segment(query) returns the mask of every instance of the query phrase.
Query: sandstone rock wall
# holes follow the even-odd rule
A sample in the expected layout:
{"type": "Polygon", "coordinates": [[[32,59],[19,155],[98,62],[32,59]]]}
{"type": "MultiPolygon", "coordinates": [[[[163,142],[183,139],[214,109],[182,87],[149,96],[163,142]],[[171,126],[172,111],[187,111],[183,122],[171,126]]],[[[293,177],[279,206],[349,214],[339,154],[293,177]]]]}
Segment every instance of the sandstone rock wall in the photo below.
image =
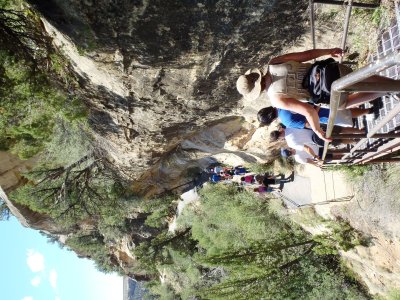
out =
{"type": "Polygon", "coordinates": [[[6,192],[12,190],[16,188],[20,185],[24,183],[24,180],[21,174],[27,171],[32,167],[34,163],[34,159],[26,160],[25,161],[21,160],[17,157],[9,153],[4,151],[0,151],[0,185],[6,192]]]}
{"type": "MultiPolygon", "coordinates": [[[[179,0],[157,1],[107,1],[90,1],[58,0],[44,1],[30,0],[49,23],[47,27],[58,45],[71,60],[76,71],[83,79],[81,83],[92,111],[91,122],[97,134],[99,144],[106,149],[121,172],[133,179],[137,179],[150,169],[158,165],[184,141],[200,135],[210,127],[242,114],[243,104],[235,86],[236,78],[248,68],[265,64],[271,55],[275,55],[298,39],[307,29],[305,21],[308,17],[305,11],[309,1],[277,1],[271,0],[249,1],[183,1],[179,0]]],[[[220,143],[210,152],[205,148],[197,150],[209,155],[223,152],[226,144],[220,143]]],[[[238,128],[237,133],[242,132],[242,128],[238,128]]]]}

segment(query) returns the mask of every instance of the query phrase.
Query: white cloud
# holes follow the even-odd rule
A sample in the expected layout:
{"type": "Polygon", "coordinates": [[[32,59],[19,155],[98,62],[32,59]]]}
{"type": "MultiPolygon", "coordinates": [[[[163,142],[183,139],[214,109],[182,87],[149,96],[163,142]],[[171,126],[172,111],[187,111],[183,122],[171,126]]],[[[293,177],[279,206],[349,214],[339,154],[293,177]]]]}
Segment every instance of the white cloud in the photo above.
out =
{"type": "Polygon", "coordinates": [[[34,299],[30,296],[27,296],[22,299],[23,300],[32,300],[34,299]]]}
{"type": "Polygon", "coordinates": [[[44,270],[45,269],[44,260],[44,256],[40,253],[34,250],[30,249],[27,253],[27,263],[32,272],[39,272],[44,270]]]}
{"type": "Polygon", "coordinates": [[[54,269],[50,271],[49,278],[50,284],[53,288],[54,289],[58,288],[57,287],[57,277],[58,277],[57,273],[54,269]]]}
{"type": "Polygon", "coordinates": [[[56,295],[55,300],[61,300],[61,299],[58,295],[57,297],[56,295]]]}
{"type": "Polygon", "coordinates": [[[31,281],[32,286],[37,287],[41,282],[41,277],[39,276],[35,276],[31,281]]]}

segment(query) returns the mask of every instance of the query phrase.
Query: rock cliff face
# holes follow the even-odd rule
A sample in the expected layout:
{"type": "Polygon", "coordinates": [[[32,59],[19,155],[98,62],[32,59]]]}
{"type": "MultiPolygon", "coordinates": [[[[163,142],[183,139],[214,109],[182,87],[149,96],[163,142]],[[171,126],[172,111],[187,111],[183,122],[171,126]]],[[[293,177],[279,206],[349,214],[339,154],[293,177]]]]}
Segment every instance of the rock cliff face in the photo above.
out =
{"type": "Polygon", "coordinates": [[[26,161],[22,161],[12,154],[0,150],[0,199],[6,203],[10,211],[19,221],[24,227],[30,227],[48,232],[60,233],[60,230],[53,220],[47,216],[33,211],[26,206],[15,203],[8,199],[6,192],[11,191],[27,182],[20,174],[27,171],[33,166],[35,159],[31,159],[26,161]]]}
{"type": "Polygon", "coordinates": [[[13,190],[19,186],[24,183],[24,179],[21,177],[21,173],[28,171],[32,167],[34,163],[34,159],[27,160],[23,161],[19,159],[15,156],[9,153],[4,151],[0,151],[0,186],[7,192],[13,190]]]}
{"type": "MultiPolygon", "coordinates": [[[[297,40],[305,31],[305,25],[307,1],[277,1],[271,0],[249,1],[182,1],[178,0],[158,1],[106,1],[87,1],[62,0],[41,1],[29,0],[42,13],[47,30],[54,36],[55,42],[71,60],[75,70],[83,77],[82,86],[92,107],[91,122],[98,135],[98,141],[115,160],[115,165],[127,176],[133,179],[145,179],[151,177],[154,182],[161,181],[154,174],[161,173],[166,163],[174,158],[183,163],[175,163],[175,167],[185,169],[196,160],[219,153],[246,150],[250,147],[246,142],[251,140],[253,129],[242,118],[245,106],[235,88],[236,78],[249,68],[267,63],[269,57],[278,53],[286,46],[297,40]],[[223,123],[234,125],[216,129],[214,133],[210,134],[215,125],[223,123]],[[227,140],[235,136],[236,142],[232,143],[227,140]],[[211,143],[212,147],[204,146],[211,143]]],[[[253,156],[239,154],[244,161],[255,161],[253,156]]],[[[253,105],[264,106],[261,102],[253,105]]]]}
{"type": "MultiPolygon", "coordinates": [[[[267,104],[267,98],[253,103],[244,102],[236,90],[236,78],[251,67],[265,65],[270,57],[277,54],[300,38],[307,28],[305,21],[308,1],[274,0],[242,1],[120,0],[79,1],[73,0],[28,0],[41,13],[44,26],[54,40],[54,44],[64,53],[81,80],[79,90],[91,110],[90,121],[99,146],[112,158],[114,166],[126,177],[135,181],[134,190],[148,196],[163,192],[186,181],[187,170],[193,167],[205,167],[216,160],[232,164],[267,160],[271,153],[265,141],[268,131],[264,129],[256,130],[254,122],[257,110],[267,104]]],[[[56,234],[64,234],[45,216],[33,215],[23,207],[15,207],[14,213],[24,225],[56,234]]],[[[110,249],[117,264],[124,269],[136,263],[130,252],[134,242],[128,236],[110,249]]]]}

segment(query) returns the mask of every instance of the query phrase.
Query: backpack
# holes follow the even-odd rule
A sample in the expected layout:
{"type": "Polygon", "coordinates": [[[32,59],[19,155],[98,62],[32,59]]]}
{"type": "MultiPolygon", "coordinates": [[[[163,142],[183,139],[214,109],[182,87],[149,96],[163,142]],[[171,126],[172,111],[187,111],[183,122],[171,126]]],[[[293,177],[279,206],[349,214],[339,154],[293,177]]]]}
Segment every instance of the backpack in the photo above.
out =
{"type": "Polygon", "coordinates": [[[333,58],[329,58],[321,61],[315,61],[310,68],[303,79],[302,85],[310,94],[312,98],[312,102],[316,104],[324,103],[325,104],[329,104],[330,98],[330,92],[332,83],[337,79],[340,78],[340,74],[338,64],[333,58]]]}

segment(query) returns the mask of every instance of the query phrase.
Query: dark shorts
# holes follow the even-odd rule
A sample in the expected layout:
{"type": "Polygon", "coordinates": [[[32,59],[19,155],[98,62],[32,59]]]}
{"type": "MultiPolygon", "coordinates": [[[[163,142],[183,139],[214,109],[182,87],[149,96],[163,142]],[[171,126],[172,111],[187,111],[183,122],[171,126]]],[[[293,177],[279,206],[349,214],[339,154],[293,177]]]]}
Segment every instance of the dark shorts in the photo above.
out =
{"type": "Polygon", "coordinates": [[[271,178],[264,178],[263,180],[263,184],[267,186],[268,185],[273,185],[277,183],[275,179],[271,178]]]}
{"type": "MultiPolygon", "coordinates": [[[[325,160],[323,161],[328,162],[332,161],[333,157],[333,155],[329,153],[327,153],[325,157],[325,160]]],[[[318,155],[321,159],[323,152],[323,148],[319,148],[319,152],[318,155]]]]}
{"type": "MultiPolygon", "coordinates": [[[[319,146],[322,147],[324,147],[324,141],[321,139],[314,133],[312,137],[313,142],[319,146]]],[[[332,133],[333,134],[338,134],[341,132],[342,128],[337,126],[334,126],[332,133]]],[[[334,139],[331,143],[331,145],[336,146],[338,146],[341,142],[342,141],[338,139],[334,139]]],[[[321,129],[323,129],[326,133],[326,124],[321,124],[321,129]]]]}
{"type": "MultiPolygon", "coordinates": [[[[342,129],[342,127],[338,126],[334,126],[332,132],[333,134],[337,134],[341,133],[342,129]]],[[[321,130],[322,128],[325,132],[327,129],[327,124],[320,124],[321,130]]]]}

